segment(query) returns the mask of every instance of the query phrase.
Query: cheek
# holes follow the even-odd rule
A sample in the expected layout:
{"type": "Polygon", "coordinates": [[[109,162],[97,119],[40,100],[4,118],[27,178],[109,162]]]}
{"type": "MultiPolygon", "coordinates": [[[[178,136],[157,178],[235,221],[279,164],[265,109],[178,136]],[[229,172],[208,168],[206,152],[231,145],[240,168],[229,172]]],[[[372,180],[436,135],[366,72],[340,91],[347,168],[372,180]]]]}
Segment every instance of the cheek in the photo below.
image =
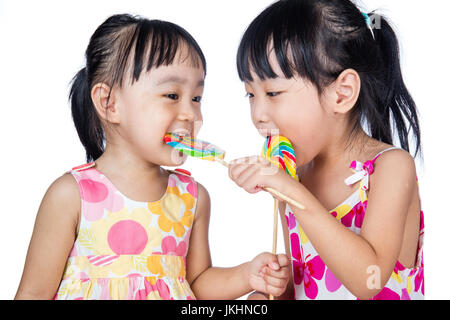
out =
{"type": "Polygon", "coordinates": [[[162,153],[161,147],[163,146],[163,138],[171,118],[165,113],[155,107],[141,104],[142,105],[128,105],[128,109],[120,125],[121,134],[138,152],[146,158],[153,153],[159,154],[162,153]]]}
{"type": "Polygon", "coordinates": [[[323,128],[325,117],[323,110],[318,100],[312,94],[304,94],[302,95],[294,96],[286,100],[283,108],[278,116],[280,123],[287,124],[280,127],[286,135],[292,134],[294,136],[301,136],[305,139],[310,139],[317,135],[323,128]]]}
{"type": "Polygon", "coordinates": [[[298,166],[310,162],[320,150],[322,146],[325,142],[327,137],[327,118],[320,104],[312,101],[307,104],[291,104],[291,106],[284,116],[284,122],[286,125],[282,129],[282,133],[291,139],[291,141],[296,151],[296,158],[298,166]]]}
{"type": "Polygon", "coordinates": [[[307,110],[304,110],[292,115],[288,120],[288,125],[286,130],[281,131],[286,135],[292,139],[295,144],[304,146],[307,148],[311,147],[321,141],[325,130],[324,125],[324,120],[320,113],[316,112],[307,112],[307,110]]]}

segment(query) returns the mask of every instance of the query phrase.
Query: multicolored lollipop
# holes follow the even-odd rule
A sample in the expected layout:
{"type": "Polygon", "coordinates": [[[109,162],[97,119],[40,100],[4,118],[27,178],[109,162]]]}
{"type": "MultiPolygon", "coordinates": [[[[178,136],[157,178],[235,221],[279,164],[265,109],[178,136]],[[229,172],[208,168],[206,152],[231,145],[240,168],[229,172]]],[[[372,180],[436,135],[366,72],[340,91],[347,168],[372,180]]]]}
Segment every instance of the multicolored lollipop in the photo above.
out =
{"type": "MultiPolygon", "coordinates": [[[[298,180],[298,177],[296,173],[296,166],[295,153],[291,143],[286,137],[280,136],[268,136],[264,144],[261,154],[262,157],[268,160],[281,169],[282,169],[294,179],[298,180]]],[[[277,199],[274,198],[273,232],[273,240],[272,253],[275,254],[277,246],[278,213],[278,208],[279,204],[277,199]]],[[[296,206],[300,208],[305,206],[295,202],[296,206]]],[[[268,299],[273,300],[273,296],[271,294],[268,299]]],[[[294,200],[290,199],[292,204],[294,200]]]]}
{"type": "Polygon", "coordinates": [[[218,159],[224,159],[225,155],[225,151],[222,150],[216,146],[208,142],[185,136],[180,136],[176,134],[172,133],[167,133],[164,138],[164,142],[170,146],[180,151],[185,154],[198,158],[205,160],[214,161],[218,159]]]}
{"type": "Polygon", "coordinates": [[[296,170],[296,166],[295,153],[291,143],[286,137],[280,136],[268,136],[264,144],[261,154],[262,157],[270,161],[275,165],[282,169],[287,173],[294,179],[298,180],[296,170]]]}
{"type": "MultiPolygon", "coordinates": [[[[191,156],[205,160],[215,161],[226,167],[230,166],[224,159],[225,155],[225,151],[210,143],[189,137],[180,136],[173,133],[167,133],[164,138],[165,143],[179,151],[191,156]]],[[[265,190],[296,207],[300,209],[306,209],[303,205],[275,190],[268,187],[263,190],[265,190]]],[[[285,150],[284,153],[286,153],[287,148],[283,146],[285,150]]],[[[292,164],[286,167],[292,168],[292,164]]],[[[293,156],[294,162],[295,167],[295,156],[293,156]]],[[[295,173],[295,168],[291,171],[295,173]]]]}

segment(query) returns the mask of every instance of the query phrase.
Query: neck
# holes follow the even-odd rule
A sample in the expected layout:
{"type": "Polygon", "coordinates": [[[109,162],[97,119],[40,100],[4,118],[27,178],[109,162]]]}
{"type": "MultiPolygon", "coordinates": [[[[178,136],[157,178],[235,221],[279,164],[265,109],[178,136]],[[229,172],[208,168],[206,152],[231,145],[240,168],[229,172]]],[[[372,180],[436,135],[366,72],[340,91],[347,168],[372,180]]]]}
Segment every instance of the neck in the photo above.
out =
{"type": "Polygon", "coordinates": [[[154,181],[163,177],[164,176],[164,172],[159,165],[149,162],[133,153],[130,149],[123,145],[107,144],[104,153],[95,161],[96,165],[100,171],[106,174],[113,174],[119,172],[121,176],[136,182],[141,181],[154,181]]]}
{"type": "Polygon", "coordinates": [[[335,165],[339,163],[343,163],[346,164],[353,159],[357,159],[361,153],[361,149],[360,146],[364,146],[371,138],[361,129],[358,130],[352,138],[349,144],[348,139],[350,132],[338,135],[333,135],[331,140],[327,144],[325,148],[313,159],[314,167],[319,168],[327,168],[335,165]]]}

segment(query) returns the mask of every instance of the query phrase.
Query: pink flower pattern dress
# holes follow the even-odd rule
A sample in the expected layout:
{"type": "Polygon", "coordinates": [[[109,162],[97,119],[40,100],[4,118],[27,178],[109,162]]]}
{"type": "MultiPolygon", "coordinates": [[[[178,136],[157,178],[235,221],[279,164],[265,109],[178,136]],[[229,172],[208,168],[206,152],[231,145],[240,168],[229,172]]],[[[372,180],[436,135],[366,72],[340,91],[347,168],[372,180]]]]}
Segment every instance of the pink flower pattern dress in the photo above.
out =
{"type": "Polygon", "coordinates": [[[78,300],[85,299],[112,300],[179,299],[196,299],[186,279],[186,257],[191,229],[193,223],[197,199],[197,183],[188,175],[171,171],[169,177],[166,191],[160,200],[152,202],[139,202],[128,198],[123,194],[100,172],[95,167],[95,162],[74,168],[70,172],[78,183],[81,200],[80,226],[72,249],[68,258],[60,285],[54,299],[78,300]]]}
{"type": "MultiPolygon", "coordinates": [[[[304,232],[293,214],[291,208],[286,203],[285,216],[289,232],[294,287],[296,300],[312,300],[316,299],[335,300],[347,300],[358,299],[344,287],[323,262],[304,232]]],[[[423,247],[424,227],[423,210],[420,214],[420,231],[416,265],[412,268],[405,268],[398,260],[388,281],[382,290],[372,300],[397,300],[424,299],[424,280],[423,247]]],[[[346,179],[345,183],[350,186],[359,181],[361,186],[341,204],[330,212],[340,223],[357,234],[360,234],[367,204],[367,191],[369,187],[369,176],[373,173],[375,160],[383,153],[396,148],[390,148],[381,152],[371,160],[363,164],[357,161],[353,161],[350,167],[354,170],[354,174],[346,179]]],[[[372,273],[367,273],[369,278],[372,273]]]]}

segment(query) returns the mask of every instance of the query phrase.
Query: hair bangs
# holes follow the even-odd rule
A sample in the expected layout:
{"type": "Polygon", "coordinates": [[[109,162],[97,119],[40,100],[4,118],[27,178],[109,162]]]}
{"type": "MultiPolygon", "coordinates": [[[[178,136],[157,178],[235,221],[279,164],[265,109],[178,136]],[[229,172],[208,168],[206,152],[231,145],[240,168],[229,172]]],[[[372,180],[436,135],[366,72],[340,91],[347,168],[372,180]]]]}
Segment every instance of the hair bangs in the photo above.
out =
{"type": "Polygon", "coordinates": [[[170,65],[174,63],[187,61],[195,68],[203,68],[205,76],[206,74],[206,60],[200,48],[194,39],[182,28],[169,22],[157,20],[141,20],[136,25],[133,33],[127,42],[123,47],[122,53],[118,55],[119,60],[117,66],[113,82],[122,85],[125,74],[129,76],[131,83],[138,81],[141,74],[144,70],[147,72],[154,68],[170,65]]]}
{"type": "Polygon", "coordinates": [[[305,52],[304,42],[296,35],[289,31],[291,22],[289,16],[284,16],[282,20],[277,13],[275,8],[269,7],[254,20],[247,29],[242,38],[237,55],[237,66],[239,78],[243,81],[253,81],[253,74],[262,80],[271,79],[283,76],[289,79],[297,75],[302,77],[310,75],[304,58],[308,56],[305,52]],[[273,53],[275,57],[282,74],[278,74],[274,71],[273,62],[270,57],[273,53]]]}

